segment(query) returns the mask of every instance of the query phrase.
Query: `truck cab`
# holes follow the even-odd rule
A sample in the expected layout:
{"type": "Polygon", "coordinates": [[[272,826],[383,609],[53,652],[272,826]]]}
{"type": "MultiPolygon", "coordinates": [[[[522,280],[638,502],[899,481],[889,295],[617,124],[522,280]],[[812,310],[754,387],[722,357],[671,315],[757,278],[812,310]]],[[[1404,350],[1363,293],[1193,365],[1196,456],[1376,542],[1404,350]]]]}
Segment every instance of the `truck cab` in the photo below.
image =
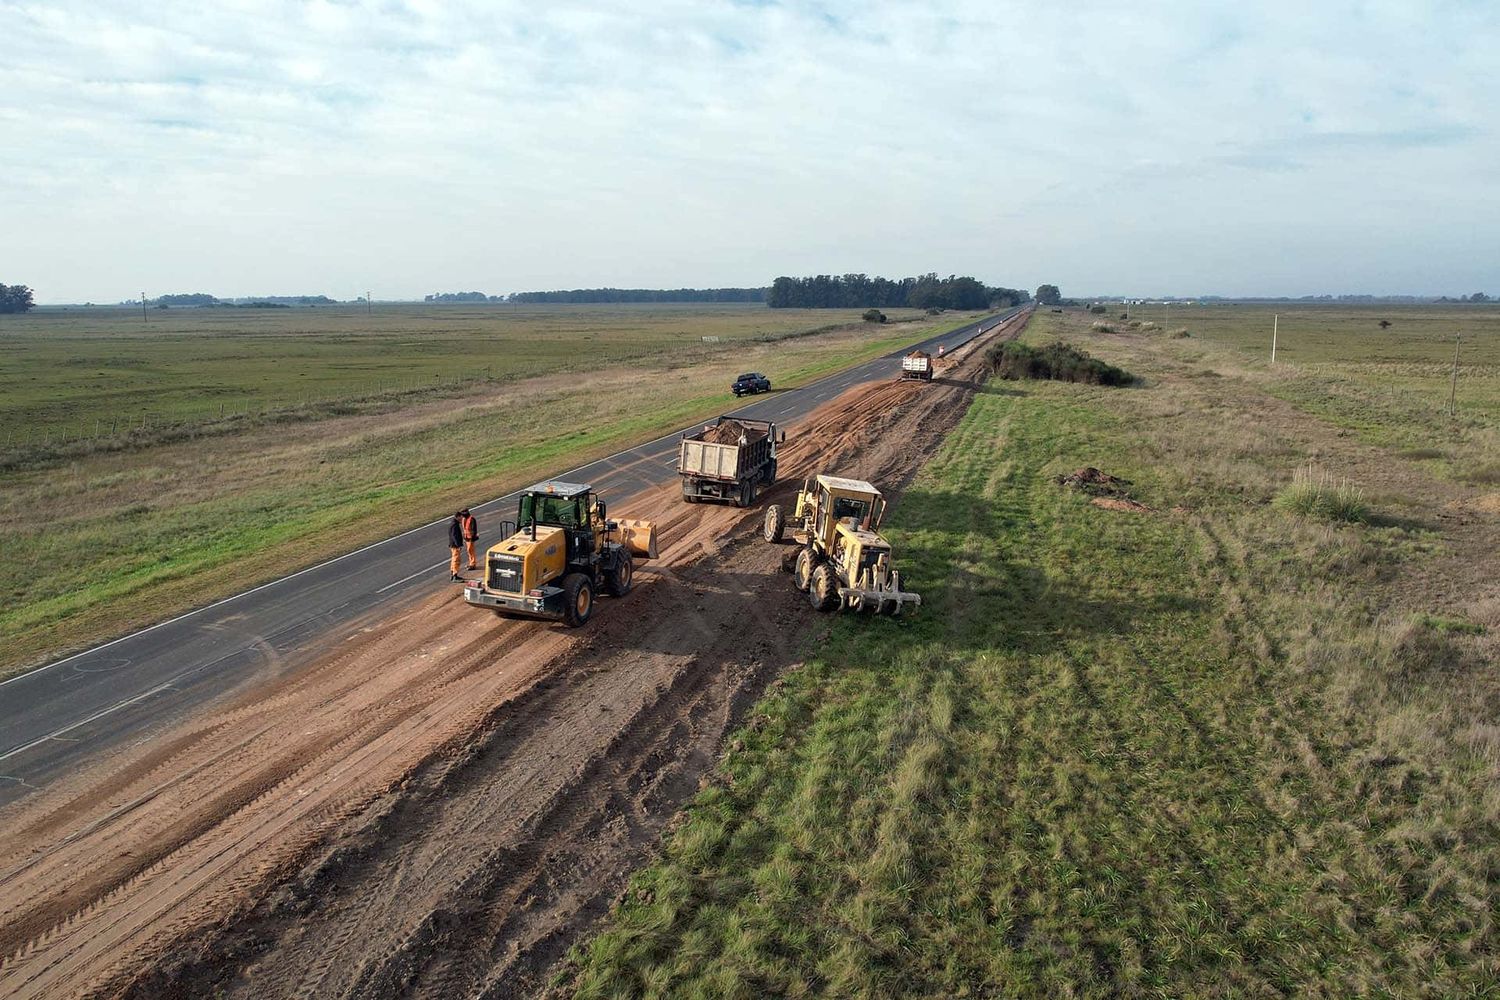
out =
{"type": "Polygon", "coordinates": [[[761,373],[752,372],[740,374],[731,386],[731,390],[735,396],[770,391],[771,385],[770,380],[761,373]]]}

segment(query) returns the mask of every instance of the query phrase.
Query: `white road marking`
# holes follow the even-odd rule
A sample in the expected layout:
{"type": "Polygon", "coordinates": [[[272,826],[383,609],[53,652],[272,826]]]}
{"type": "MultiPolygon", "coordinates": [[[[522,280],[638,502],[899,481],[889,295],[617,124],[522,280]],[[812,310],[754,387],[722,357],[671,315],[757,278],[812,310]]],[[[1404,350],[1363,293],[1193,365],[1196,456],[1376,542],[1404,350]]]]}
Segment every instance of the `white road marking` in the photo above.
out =
{"type": "Polygon", "coordinates": [[[418,571],[375,591],[376,594],[380,594],[418,577],[422,576],[446,565],[450,564],[446,561],[443,561],[418,571]]]}

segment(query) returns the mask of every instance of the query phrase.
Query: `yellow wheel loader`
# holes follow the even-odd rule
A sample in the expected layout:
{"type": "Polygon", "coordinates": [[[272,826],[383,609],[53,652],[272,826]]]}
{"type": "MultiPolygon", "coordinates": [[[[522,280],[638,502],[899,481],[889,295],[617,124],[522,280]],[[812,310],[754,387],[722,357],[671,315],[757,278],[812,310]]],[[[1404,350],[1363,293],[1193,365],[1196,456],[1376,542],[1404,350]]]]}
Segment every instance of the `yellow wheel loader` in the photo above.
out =
{"type": "Polygon", "coordinates": [[[764,538],[771,543],[780,543],[789,529],[792,539],[801,546],[792,571],[797,588],[807,593],[813,606],[819,611],[850,610],[898,616],[906,606],[920,606],[920,595],[901,590],[899,574],[891,565],[891,545],[877,532],[886,507],[880,491],[867,482],[820,474],[804,483],[789,519],[779,504],[768,506],[764,519],[764,538]]]}
{"type": "Polygon", "coordinates": [[[642,520],[607,519],[605,505],[588,485],[552,481],[538,484],[521,493],[517,521],[501,532],[509,537],[487,549],[482,578],[465,584],[463,593],[466,603],[491,610],[501,617],[522,617],[561,621],[570,627],[582,626],[591,617],[596,596],[602,592],[619,598],[632,586],[635,559],[652,559],[658,556],[654,522],[642,520]]]}

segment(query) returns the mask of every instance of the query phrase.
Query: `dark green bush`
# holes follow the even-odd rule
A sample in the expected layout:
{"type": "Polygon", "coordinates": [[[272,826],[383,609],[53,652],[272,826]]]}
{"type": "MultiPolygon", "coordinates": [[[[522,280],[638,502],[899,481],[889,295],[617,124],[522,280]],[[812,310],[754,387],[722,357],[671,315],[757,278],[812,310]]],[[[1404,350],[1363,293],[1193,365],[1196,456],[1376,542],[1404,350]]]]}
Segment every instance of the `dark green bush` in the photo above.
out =
{"type": "Polygon", "coordinates": [[[864,322],[882,323],[886,322],[887,317],[878,309],[872,308],[865,311],[862,315],[864,322]]]}
{"type": "Polygon", "coordinates": [[[1012,341],[993,346],[986,353],[985,357],[992,371],[1000,378],[1009,380],[1032,379],[1046,379],[1098,385],[1118,386],[1132,384],[1136,378],[1124,370],[1100,360],[1069,344],[1058,341],[1039,347],[1012,341]]]}

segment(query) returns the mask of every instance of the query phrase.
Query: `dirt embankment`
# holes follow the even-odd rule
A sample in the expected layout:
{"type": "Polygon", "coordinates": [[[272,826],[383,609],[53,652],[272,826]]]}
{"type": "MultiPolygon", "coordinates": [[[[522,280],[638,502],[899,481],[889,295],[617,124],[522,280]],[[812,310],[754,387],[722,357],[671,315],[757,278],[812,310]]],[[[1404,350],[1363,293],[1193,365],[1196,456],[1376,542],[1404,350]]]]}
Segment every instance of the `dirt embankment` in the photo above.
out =
{"type": "MultiPolygon", "coordinates": [[[[0,859],[0,991],[12,997],[228,995],[254,997],[510,996],[532,992],[547,968],[606,909],[716,758],[720,742],[741,711],[795,655],[800,637],[817,619],[778,569],[779,551],[757,539],[761,510],[682,504],[675,483],[611,504],[622,513],[658,519],[663,558],[643,565],[636,590],[622,600],[601,602],[595,621],[578,632],[536,622],[505,622],[470,608],[448,587],[407,610],[350,633],[340,651],[205,717],[102,761],[0,814],[7,832],[0,859]]],[[[871,383],[851,390],[794,427],[781,457],[783,481],[766,500],[786,502],[802,477],[820,470],[868,478],[899,491],[961,414],[980,377],[977,353],[969,349],[947,359],[939,381],[871,383]]],[[[1014,335],[1023,319],[991,336],[1014,335]]]]}

